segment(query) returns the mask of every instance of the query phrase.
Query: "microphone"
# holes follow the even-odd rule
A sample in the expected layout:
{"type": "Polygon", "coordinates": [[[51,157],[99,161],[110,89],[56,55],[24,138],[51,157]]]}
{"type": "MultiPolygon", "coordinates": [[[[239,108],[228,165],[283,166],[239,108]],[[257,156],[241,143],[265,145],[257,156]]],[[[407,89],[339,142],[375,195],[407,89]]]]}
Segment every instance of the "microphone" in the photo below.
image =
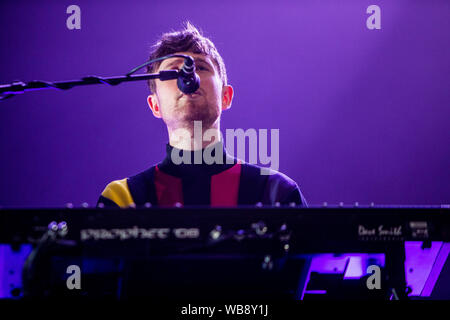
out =
{"type": "Polygon", "coordinates": [[[179,75],[177,81],[177,85],[180,90],[181,91],[186,94],[191,94],[198,90],[200,84],[200,80],[199,76],[195,72],[195,67],[194,60],[191,56],[186,56],[184,63],[181,70],[179,71],[179,75]]]}

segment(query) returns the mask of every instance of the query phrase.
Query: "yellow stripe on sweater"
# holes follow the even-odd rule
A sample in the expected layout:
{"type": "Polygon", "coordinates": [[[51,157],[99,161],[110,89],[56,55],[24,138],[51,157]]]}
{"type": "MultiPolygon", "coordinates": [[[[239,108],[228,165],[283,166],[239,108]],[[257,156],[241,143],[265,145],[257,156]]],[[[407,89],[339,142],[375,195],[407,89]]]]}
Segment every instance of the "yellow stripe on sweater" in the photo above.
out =
{"type": "Polygon", "coordinates": [[[114,202],[122,208],[130,207],[130,205],[134,205],[134,202],[127,184],[127,178],[120,180],[114,181],[108,184],[105,189],[102,193],[102,196],[109,199],[114,202]]]}

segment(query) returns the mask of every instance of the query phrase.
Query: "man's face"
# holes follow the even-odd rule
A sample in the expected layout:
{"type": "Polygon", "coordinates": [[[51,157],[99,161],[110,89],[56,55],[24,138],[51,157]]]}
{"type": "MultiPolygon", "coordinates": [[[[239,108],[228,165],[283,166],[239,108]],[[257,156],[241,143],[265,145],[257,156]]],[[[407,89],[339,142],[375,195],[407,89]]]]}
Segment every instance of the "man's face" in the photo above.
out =
{"type": "MultiPolygon", "coordinates": [[[[148,97],[148,103],[155,116],[162,118],[168,127],[172,129],[192,127],[194,121],[202,121],[203,127],[209,127],[215,123],[220,117],[221,111],[226,109],[230,106],[233,93],[231,86],[223,86],[218,70],[210,58],[202,54],[198,54],[187,52],[180,52],[176,54],[190,55],[194,58],[196,71],[200,78],[200,88],[192,95],[182,93],[178,88],[176,79],[164,81],[155,80],[156,88],[155,93],[148,97]]],[[[175,69],[181,70],[184,62],[184,58],[171,58],[163,61],[157,71],[175,69]]]]}

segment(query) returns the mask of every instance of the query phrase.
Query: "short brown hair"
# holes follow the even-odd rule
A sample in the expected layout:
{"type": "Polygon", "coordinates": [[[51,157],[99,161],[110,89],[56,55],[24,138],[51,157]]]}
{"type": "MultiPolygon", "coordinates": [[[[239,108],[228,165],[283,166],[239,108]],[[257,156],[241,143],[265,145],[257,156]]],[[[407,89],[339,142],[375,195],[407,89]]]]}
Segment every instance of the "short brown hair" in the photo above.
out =
{"type": "MultiPolygon", "coordinates": [[[[212,41],[204,36],[197,28],[188,21],[185,24],[184,30],[165,33],[161,36],[161,38],[152,48],[152,52],[150,53],[149,60],[158,58],[178,52],[188,52],[202,54],[209,56],[217,68],[220,77],[224,85],[227,85],[227,77],[225,65],[223,60],[212,41]]],[[[148,73],[154,73],[159,67],[162,61],[159,61],[147,66],[146,71],[148,73]]],[[[156,85],[154,80],[149,80],[148,83],[151,93],[156,93],[156,85]]]]}

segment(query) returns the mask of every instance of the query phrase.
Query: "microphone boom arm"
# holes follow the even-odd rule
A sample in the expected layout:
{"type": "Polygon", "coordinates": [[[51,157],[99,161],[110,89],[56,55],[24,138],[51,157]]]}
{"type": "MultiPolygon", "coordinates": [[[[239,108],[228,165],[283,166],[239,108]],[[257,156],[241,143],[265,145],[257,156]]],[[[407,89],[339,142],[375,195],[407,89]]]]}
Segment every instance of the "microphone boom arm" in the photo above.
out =
{"type": "Polygon", "coordinates": [[[0,85],[0,101],[28,91],[50,89],[67,90],[77,86],[97,84],[107,84],[113,86],[117,85],[123,82],[146,80],[153,79],[159,79],[162,81],[176,79],[179,77],[179,70],[163,70],[158,73],[152,74],[144,74],[113,77],[105,77],[91,76],[85,77],[80,80],[61,81],[57,82],[33,81],[26,83],[19,81],[12,83],[13,84],[0,85]]]}
{"type": "Polygon", "coordinates": [[[145,74],[131,75],[143,67],[155,62],[164,60],[169,58],[180,57],[193,62],[193,58],[187,55],[172,54],[148,61],[133,69],[124,76],[112,77],[106,77],[90,76],[84,77],[80,80],[74,80],[54,82],[40,81],[31,81],[27,83],[20,81],[16,81],[10,84],[0,85],[0,101],[7,99],[19,94],[30,91],[50,89],[67,90],[77,86],[99,84],[107,84],[113,86],[117,85],[123,82],[137,81],[155,79],[159,79],[162,81],[170,80],[180,78],[181,72],[177,70],[163,70],[158,73],[150,74],[145,74]]]}

